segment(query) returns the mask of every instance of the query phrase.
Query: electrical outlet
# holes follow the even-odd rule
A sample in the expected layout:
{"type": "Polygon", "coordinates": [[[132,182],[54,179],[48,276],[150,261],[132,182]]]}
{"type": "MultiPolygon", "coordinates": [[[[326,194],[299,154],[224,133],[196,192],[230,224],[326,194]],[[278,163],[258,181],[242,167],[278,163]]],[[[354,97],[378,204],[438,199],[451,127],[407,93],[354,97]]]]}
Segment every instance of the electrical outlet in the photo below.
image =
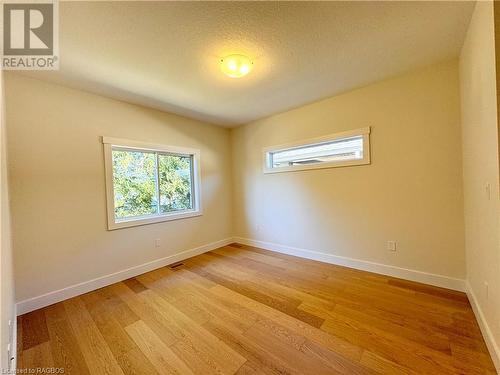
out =
{"type": "Polygon", "coordinates": [[[485,190],[487,199],[490,200],[491,200],[492,190],[491,184],[490,183],[486,183],[485,186],[485,190]]]}
{"type": "Polygon", "coordinates": [[[161,243],[159,238],[158,237],[155,241],[155,247],[158,247],[156,248],[160,247],[160,245],[161,243]]]}
{"type": "Polygon", "coordinates": [[[387,241],[387,250],[390,251],[395,252],[397,247],[396,241],[387,241]]]}

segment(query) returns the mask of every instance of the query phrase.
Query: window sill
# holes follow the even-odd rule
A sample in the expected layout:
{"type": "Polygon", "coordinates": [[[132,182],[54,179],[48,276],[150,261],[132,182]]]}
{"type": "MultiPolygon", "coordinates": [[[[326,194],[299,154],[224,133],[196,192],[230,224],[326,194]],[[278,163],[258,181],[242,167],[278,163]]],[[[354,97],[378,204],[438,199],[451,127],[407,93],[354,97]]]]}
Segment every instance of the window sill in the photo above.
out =
{"type": "Polygon", "coordinates": [[[108,230],[114,230],[118,229],[151,224],[182,219],[199,216],[203,214],[201,210],[197,210],[195,211],[186,211],[181,213],[177,213],[169,214],[147,217],[137,217],[128,219],[124,219],[117,221],[108,221],[108,230]]]}
{"type": "Polygon", "coordinates": [[[370,159],[368,156],[363,159],[350,160],[346,161],[342,161],[328,162],[314,164],[291,166],[287,167],[275,168],[269,168],[265,166],[263,172],[267,174],[286,172],[290,172],[307,170],[320,169],[332,168],[341,167],[355,166],[366,165],[370,164],[370,159]]]}

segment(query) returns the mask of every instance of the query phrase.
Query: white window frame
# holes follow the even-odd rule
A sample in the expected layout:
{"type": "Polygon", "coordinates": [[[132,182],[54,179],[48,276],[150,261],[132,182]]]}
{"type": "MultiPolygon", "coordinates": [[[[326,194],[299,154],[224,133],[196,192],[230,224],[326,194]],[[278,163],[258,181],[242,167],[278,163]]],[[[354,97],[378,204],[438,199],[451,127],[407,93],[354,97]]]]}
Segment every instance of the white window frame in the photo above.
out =
{"type": "Polygon", "coordinates": [[[104,149],[105,172],[108,230],[113,230],[123,228],[175,220],[198,216],[202,216],[201,191],[200,152],[198,149],[164,145],[111,137],[102,137],[104,149]],[[151,152],[161,152],[193,157],[192,158],[193,209],[189,210],[184,210],[180,212],[141,216],[119,219],[115,219],[112,152],[113,148],[117,148],[151,152]]]}
{"type": "Polygon", "coordinates": [[[370,164],[370,136],[371,128],[369,127],[362,128],[336,133],[312,139],[304,140],[273,146],[263,148],[263,172],[267,174],[272,173],[277,173],[307,170],[350,166],[365,165],[370,164]],[[331,142],[343,138],[355,137],[353,136],[362,136],[363,142],[363,159],[333,161],[329,162],[323,162],[312,164],[306,164],[283,167],[275,168],[271,166],[272,159],[270,154],[280,151],[312,145],[331,142]]]}

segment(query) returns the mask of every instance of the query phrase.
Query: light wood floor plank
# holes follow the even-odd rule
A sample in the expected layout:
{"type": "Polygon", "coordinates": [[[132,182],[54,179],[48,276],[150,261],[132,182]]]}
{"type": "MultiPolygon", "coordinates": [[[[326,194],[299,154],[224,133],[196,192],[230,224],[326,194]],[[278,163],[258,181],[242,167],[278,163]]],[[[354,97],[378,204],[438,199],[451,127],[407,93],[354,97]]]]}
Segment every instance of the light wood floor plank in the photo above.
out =
{"type": "Polygon", "coordinates": [[[115,358],[119,357],[136,348],[135,343],[130,338],[120,324],[114,317],[111,311],[107,307],[101,296],[97,292],[92,292],[81,296],[82,301],[84,302],[89,313],[115,358]]]}
{"type": "Polygon", "coordinates": [[[54,368],[54,363],[53,358],[51,352],[51,347],[49,342],[44,342],[35,346],[32,346],[28,349],[23,351],[23,369],[33,369],[54,368]]]}
{"type": "Polygon", "coordinates": [[[217,286],[212,289],[213,292],[221,296],[225,296],[236,303],[240,304],[269,319],[279,321],[283,326],[304,336],[312,341],[331,349],[352,360],[359,360],[362,350],[359,346],[351,344],[350,342],[341,338],[334,334],[329,334],[305,323],[295,318],[273,309],[267,306],[235,292],[222,286],[217,286]]]}
{"type": "Polygon", "coordinates": [[[238,244],[231,245],[188,259],[173,267],[164,267],[57,304],[18,317],[18,368],[39,368],[62,367],[67,374],[97,375],[226,374],[256,374],[277,375],[330,374],[351,375],[392,374],[493,375],[495,370],[466,294],[386,276],[299,258],[238,244]]]}
{"type": "Polygon", "coordinates": [[[143,353],[139,348],[135,348],[121,355],[116,358],[118,363],[126,375],[158,375],[161,373],[156,370],[151,362],[143,353]]]}
{"type": "Polygon", "coordinates": [[[65,374],[84,375],[91,375],[86,363],[79,344],[71,327],[63,304],[56,304],[45,309],[45,313],[50,339],[51,350],[55,368],[65,368],[65,374]]]}
{"type": "Polygon", "coordinates": [[[273,375],[290,374],[295,372],[288,364],[288,362],[276,356],[276,353],[268,351],[256,342],[247,337],[245,334],[239,332],[218,319],[214,319],[204,324],[205,328],[247,359],[252,368],[255,368],[266,374],[273,375]]]}
{"type": "Polygon", "coordinates": [[[113,292],[122,299],[133,312],[135,314],[149,326],[153,329],[153,330],[167,346],[171,345],[177,341],[177,338],[169,328],[168,320],[159,312],[155,309],[144,299],[138,294],[134,292],[122,283],[117,283],[110,286],[110,287],[113,292]]]}
{"type": "Polygon", "coordinates": [[[209,367],[207,371],[211,370],[215,373],[233,374],[246,360],[223,342],[178,310],[152,291],[143,292],[143,296],[165,316],[169,318],[172,329],[180,339],[171,347],[177,355],[184,359],[186,363],[190,364],[196,361],[204,361],[209,367]]]}
{"type": "Polygon", "coordinates": [[[80,298],[77,297],[64,302],[64,306],[68,314],[69,320],[83,354],[88,367],[89,367],[91,374],[120,375],[124,375],[111,350],[102,336],[80,298]]]}
{"type": "Polygon", "coordinates": [[[143,321],[140,320],[126,327],[126,330],[130,336],[160,375],[168,375],[172,374],[183,375],[189,375],[193,373],[183,361],[175,355],[169,347],[167,347],[143,321]]]}
{"type": "Polygon", "coordinates": [[[369,351],[365,350],[362,355],[361,363],[367,367],[379,373],[390,375],[418,375],[418,373],[402,366],[398,365],[391,361],[369,351]]]}

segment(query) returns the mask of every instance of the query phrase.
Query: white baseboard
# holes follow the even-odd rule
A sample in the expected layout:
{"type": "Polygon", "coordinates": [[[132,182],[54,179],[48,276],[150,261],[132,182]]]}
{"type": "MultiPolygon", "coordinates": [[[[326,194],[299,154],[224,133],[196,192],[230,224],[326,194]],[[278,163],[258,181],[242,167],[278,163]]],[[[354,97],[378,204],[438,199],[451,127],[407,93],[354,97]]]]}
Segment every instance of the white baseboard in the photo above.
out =
{"type": "Polygon", "coordinates": [[[414,281],[422,283],[445,288],[460,291],[465,291],[465,287],[464,280],[453,278],[446,276],[409,269],[363,260],[335,255],[278,244],[238,237],[234,237],[234,241],[243,244],[262,248],[268,250],[332,264],[344,266],[352,268],[414,281]]]}
{"type": "Polygon", "coordinates": [[[481,330],[482,334],[487,346],[497,371],[500,375],[500,349],[494,338],[494,337],[489,325],[486,320],[482,310],[475,295],[469,282],[465,281],[466,292],[471,305],[481,330]]]}
{"type": "Polygon", "coordinates": [[[141,274],[155,269],[160,268],[215,249],[229,244],[233,242],[233,238],[227,238],[198,247],[136,266],[120,271],[77,284],[21,301],[16,304],[17,314],[21,315],[50,305],[91,291],[141,274]]]}

